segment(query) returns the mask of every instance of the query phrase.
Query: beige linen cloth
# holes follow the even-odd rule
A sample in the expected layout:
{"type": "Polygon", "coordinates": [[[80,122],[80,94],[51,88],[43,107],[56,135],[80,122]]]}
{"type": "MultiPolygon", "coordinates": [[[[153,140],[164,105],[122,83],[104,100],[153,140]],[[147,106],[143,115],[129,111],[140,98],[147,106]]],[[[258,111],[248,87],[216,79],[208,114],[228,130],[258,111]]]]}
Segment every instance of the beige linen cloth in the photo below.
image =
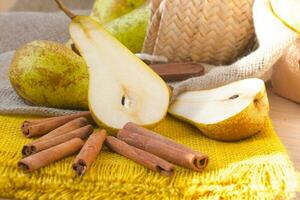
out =
{"type": "Polygon", "coordinates": [[[267,81],[270,77],[274,63],[279,59],[284,51],[295,42],[298,35],[284,25],[273,13],[269,0],[220,0],[206,1],[192,0],[188,1],[182,0],[151,0],[155,3],[152,9],[152,18],[144,46],[143,52],[151,55],[164,56],[172,62],[180,61],[186,62],[191,61],[203,63],[206,68],[207,73],[203,76],[189,79],[185,81],[174,84],[173,99],[182,92],[212,88],[245,78],[256,77],[262,78],[267,81]],[[251,37],[254,30],[258,46],[253,52],[252,44],[246,50],[244,57],[238,56],[244,52],[243,48],[252,43],[255,37],[251,37]],[[250,23],[251,12],[250,11],[253,2],[252,14],[254,29],[250,23]],[[206,66],[205,62],[211,64],[206,66]]]}
{"type": "MultiPolygon", "coordinates": [[[[0,12],[0,91],[0,114],[27,114],[51,116],[66,114],[74,112],[74,111],[27,105],[19,97],[12,88],[8,79],[8,69],[15,49],[31,41],[40,39],[57,41],[61,42],[65,42],[69,39],[68,29],[68,25],[70,21],[63,13],[59,12],[56,5],[53,0],[20,0],[16,1],[10,6],[11,0],[0,0],[0,8],[5,6],[11,12],[0,12]],[[42,12],[31,12],[33,11],[44,11],[42,12]]],[[[76,13],[88,14],[94,0],[69,0],[64,2],[72,9],[81,9],[79,10],[75,10],[76,13]]]]}
{"type": "MultiPolygon", "coordinates": [[[[173,84],[175,96],[182,92],[189,90],[196,90],[214,87],[238,80],[251,77],[260,77],[270,70],[275,62],[280,58],[285,49],[295,42],[297,34],[288,29],[285,25],[272,14],[271,8],[268,0],[256,0],[253,7],[253,18],[256,35],[259,45],[255,51],[232,64],[227,66],[210,66],[206,65],[208,73],[201,77],[192,78],[185,81],[173,84]]],[[[13,13],[11,14],[0,14],[0,26],[2,30],[0,32],[0,52],[12,50],[26,42],[37,39],[48,39],[58,41],[66,41],[68,37],[67,25],[69,20],[60,13],[13,13]]],[[[65,114],[73,111],[67,110],[63,110],[26,105],[16,94],[11,87],[7,78],[7,71],[13,52],[8,52],[0,55],[0,114],[7,113],[22,114],[26,113],[30,114],[53,115],[65,114]]]]}

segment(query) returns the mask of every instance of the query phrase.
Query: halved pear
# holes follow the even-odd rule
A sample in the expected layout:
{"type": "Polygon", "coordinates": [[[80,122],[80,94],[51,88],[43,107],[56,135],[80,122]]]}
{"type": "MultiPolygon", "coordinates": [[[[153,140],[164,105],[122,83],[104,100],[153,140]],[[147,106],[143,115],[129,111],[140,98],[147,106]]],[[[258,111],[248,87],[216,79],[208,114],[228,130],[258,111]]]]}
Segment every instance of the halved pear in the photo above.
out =
{"type": "Polygon", "coordinates": [[[104,125],[107,128],[114,129],[120,129],[128,122],[134,122],[143,126],[151,126],[161,121],[166,115],[169,103],[169,90],[166,84],[158,75],[105,30],[100,24],[89,17],[85,16],[76,16],[72,21],[69,28],[72,39],[88,65],[89,77],[89,107],[95,120],[100,126],[104,125]]]}
{"type": "Polygon", "coordinates": [[[208,90],[186,92],[177,97],[171,105],[169,109],[169,113],[179,118],[191,123],[197,127],[207,136],[214,139],[225,141],[234,141],[249,137],[261,131],[268,116],[269,110],[269,105],[264,82],[259,79],[247,79],[239,81],[217,88],[208,90]]]}
{"type": "Polygon", "coordinates": [[[295,31],[297,31],[299,34],[300,32],[300,1],[298,0],[270,0],[273,11],[283,22],[295,31]]]}

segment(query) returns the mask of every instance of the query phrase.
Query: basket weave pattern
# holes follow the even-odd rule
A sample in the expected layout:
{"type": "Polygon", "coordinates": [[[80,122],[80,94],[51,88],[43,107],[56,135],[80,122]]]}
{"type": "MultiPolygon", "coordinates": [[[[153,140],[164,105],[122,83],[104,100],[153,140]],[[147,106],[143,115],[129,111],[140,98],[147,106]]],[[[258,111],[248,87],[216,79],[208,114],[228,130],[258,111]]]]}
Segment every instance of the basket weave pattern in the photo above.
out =
{"type": "Polygon", "coordinates": [[[174,0],[168,1],[152,0],[152,16],[146,39],[144,45],[143,52],[155,55],[162,55],[166,57],[171,61],[190,61],[203,62],[213,64],[225,64],[233,62],[253,45],[254,31],[252,17],[252,10],[253,0],[174,0]]]}

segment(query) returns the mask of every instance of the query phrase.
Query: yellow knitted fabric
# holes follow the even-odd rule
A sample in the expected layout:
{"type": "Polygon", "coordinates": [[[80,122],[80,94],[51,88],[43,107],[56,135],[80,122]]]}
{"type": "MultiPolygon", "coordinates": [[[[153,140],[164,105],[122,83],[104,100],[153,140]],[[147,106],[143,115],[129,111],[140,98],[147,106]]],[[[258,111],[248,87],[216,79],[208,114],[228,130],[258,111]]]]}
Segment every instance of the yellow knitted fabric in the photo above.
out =
{"type": "Polygon", "coordinates": [[[274,132],[270,121],[267,122],[264,131],[249,139],[234,143],[224,143],[209,139],[201,134],[198,130],[187,124],[179,121],[169,116],[154,130],[196,150],[207,153],[211,158],[208,167],[201,173],[192,171],[188,169],[177,167],[175,176],[171,178],[159,175],[125,158],[106,149],[101,154],[86,175],[81,178],[76,177],[70,168],[74,157],[64,159],[33,173],[25,173],[17,169],[16,164],[21,157],[21,149],[23,145],[30,141],[22,136],[20,129],[21,122],[29,117],[0,116],[0,196],[21,199],[120,199],[287,199],[293,196],[297,188],[297,176],[285,149],[274,132]]]}

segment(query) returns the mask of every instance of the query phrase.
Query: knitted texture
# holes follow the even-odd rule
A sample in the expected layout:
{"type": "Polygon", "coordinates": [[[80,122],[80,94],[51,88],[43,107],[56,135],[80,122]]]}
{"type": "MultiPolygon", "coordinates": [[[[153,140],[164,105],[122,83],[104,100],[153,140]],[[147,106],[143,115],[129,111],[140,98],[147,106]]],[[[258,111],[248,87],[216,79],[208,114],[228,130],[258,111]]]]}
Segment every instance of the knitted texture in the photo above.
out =
{"type": "MultiPolygon", "coordinates": [[[[189,1],[181,0],[168,1],[164,0],[155,0],[153,2],[151,23],[150,24],[147,37],[144,44],[144,52],[152,55],[165,56],[170,62],[175,61],[192,61],[207,64],[212,64],[216,66],[208,68],[204,76],[189,79],[185,81],[173,84],[174,89],[173,94],[173,98],[185,91],[205,89],[216,87],[235,81],[252,77],[261,77],[271,70],[272,66],[280,57],[286,48],[295,42],[297,34],[284,25],[273,13],[270,5],[269,0],[256,0],[253,4],[253,13],[251,10],[253,0],[225,0],[203,1],[193,0],[189,1]],[[253,51],[253,44],[255,44],[255,38],[257,38],[258,48],[253,51]]],[[[265,76],[264,79],[271,78],[265,76]]]]}
{"type": "Polygon", "coordinates": [[[297,177],[291,162],[288,157],[285,149],[274,132],[270,121],[267,122],[263,131],[251,138],[239,142],[231,143],[220,142],[209,139],[201,134],[196,128],[168,116],[165,120],[158,125],[154,130],[170,138],[195,150],[207,153],[210,158],[208,166],[203,172],[197,172],[177,166],[174,177],[165,177],[131,161],[124,157],[114,153],[105,148],[98,157],[87,174],[80,178],[76,177],[72,171],[71,166],[74,156],[64,159],[32,173],[25,173],[17,169],[17,162],[21,157],[21,147],[32,140],[23,137],[20,131],[20,126],[23,120],[30,117],[1,116],[0,118],[0,196],[9,198],[26,199],[154,199],[287,199],[292,198],[297,186],[297,177]]]}

